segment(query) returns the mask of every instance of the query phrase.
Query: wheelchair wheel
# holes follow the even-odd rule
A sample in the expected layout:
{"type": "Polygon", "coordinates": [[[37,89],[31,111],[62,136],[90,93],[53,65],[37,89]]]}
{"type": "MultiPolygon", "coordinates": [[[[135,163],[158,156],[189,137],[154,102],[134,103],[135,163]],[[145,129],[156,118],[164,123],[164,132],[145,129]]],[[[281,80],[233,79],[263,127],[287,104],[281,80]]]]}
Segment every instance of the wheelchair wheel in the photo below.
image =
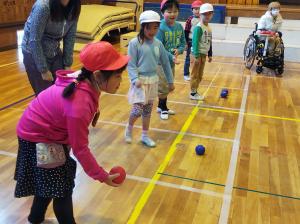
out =
{"type": "Polygon", "coordinates": [[[253,65],[256,55],[256,42],[255,38],[251,35],[250,35],[247,40],[244,47],[244,59],[246,68],[251,69],[251,68],[253,65]]]}
{"type": "Polygon", "coordinates": [[[275,72],[276,76],[280,76],[281,77],[284,71],[284,69],[283,68],[279,68],[275,70],[275,72]]]}

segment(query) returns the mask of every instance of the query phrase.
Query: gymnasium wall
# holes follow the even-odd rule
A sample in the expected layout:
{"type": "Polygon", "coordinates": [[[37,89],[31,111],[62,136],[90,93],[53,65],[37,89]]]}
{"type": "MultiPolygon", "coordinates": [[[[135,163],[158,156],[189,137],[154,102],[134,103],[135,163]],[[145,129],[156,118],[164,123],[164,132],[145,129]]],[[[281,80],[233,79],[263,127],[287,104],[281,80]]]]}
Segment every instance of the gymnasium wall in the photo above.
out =
{"type": "MultiPolygon", "coordinates": [[[[4,50],[18,47],[17,46],[17,36],[16,31],[23,28],[25,22],[30,13],[31,9],[33,5],[36,0],[0,0],[0,50],[4,50]]],[[[102,0],[82,0],[82,3],[85,4],[102,3],[102,0]]]]}
{"type": "MultiPolygon", "coordinates": [[[[219,4],[232,4],[249,5],[257,5],[259,4],[259,0],[204,0],[202,1],[206,3],[219,4]]],[[[189,4],[193,2],[195,0],[179,0],[179,2],[185,4],[189,4]]],[[[144,2],[147,2],[158,3],[162,1],[158,0],[147,0],[144,2]]]]}

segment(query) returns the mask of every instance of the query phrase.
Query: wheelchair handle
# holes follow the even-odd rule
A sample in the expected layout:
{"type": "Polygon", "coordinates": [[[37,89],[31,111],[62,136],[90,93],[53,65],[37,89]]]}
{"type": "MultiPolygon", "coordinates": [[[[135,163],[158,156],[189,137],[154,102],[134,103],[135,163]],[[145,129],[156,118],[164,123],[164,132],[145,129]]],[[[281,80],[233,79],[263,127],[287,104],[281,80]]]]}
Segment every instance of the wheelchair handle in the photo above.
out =
{"type": "Polygon", "coordinates": [[[255,31],[259,30],[258,29],[258,23],[255,23],[255,31]]]}

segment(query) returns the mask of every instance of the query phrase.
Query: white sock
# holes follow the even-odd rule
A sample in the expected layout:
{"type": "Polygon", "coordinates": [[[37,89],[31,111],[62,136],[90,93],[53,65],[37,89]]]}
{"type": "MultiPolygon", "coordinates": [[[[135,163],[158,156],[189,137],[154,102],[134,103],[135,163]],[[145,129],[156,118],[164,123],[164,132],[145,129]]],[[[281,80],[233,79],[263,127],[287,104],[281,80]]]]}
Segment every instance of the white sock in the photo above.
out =
{"type": "Polygon", "coordinates": [[[126,129],[127,127],[128,132],[132,133],[133,127],[133,125],[131,125],[127,124],[126,129]]]}
{"type": "Polygon", "coordinates": [[[142,138],[144,138],[148,137],[148,130],[142,130],[142,138]]]}

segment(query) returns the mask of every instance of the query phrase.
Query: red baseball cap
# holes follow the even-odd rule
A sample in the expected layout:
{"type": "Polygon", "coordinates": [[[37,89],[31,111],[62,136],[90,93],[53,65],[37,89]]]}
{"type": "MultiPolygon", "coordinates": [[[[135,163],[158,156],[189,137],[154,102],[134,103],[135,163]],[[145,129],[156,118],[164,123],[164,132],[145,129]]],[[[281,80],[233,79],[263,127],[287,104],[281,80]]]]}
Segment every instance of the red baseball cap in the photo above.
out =
{"type": "Polygon", "coordinates": [[[127,64],[129,60],[129,56],[122,55],[117,52],[109,42],[103,41],[99,41],[101,42],[97,42],[88,44],[81,50],[80,55],[80,60],[83,64],[86,69],[93,72],[99,70],[108,70],[112,71],[117,70],[123,67],[127,64]]]}
{"type": "Polygon", "coordinates": [[[195,1],[191,4],[192,9],[193,8],[200,8],[200,7],[203,3],[201,1],[197,0],[195,1]]]}

